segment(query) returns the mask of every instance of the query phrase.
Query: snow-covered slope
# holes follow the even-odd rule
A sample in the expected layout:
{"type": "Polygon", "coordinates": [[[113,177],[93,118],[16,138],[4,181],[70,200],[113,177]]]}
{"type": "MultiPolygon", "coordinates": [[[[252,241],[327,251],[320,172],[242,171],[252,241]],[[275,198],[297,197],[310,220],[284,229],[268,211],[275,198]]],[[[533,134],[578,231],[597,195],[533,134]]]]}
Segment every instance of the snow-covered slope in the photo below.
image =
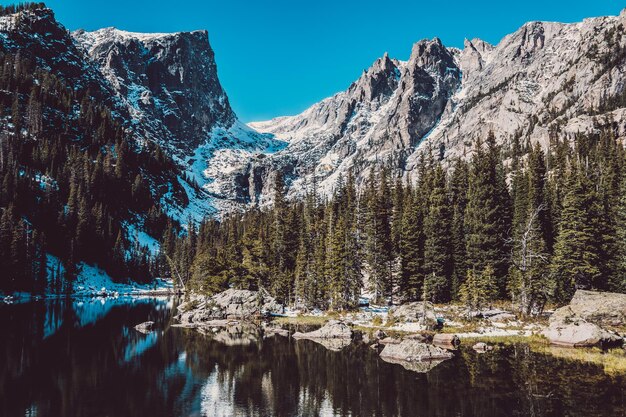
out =
{"type": "Polygon", "coordinates": [[[370,168],[379,162],[391,162],[396,175],[410,174],[414,169],[420,153],[428,149],[447,158],[466,155],[471,152],[472,140],[493,130],[499,141],[506,146],[514,137],[547,145],[551,132],[561,132],[572,135],[579,131],[597,131],[603,127],[613,127],[618,135],[626,135],[626,109],[618,98],[624,96],[626,81],[626,11],[619,16],[592,18],[573,24],[529,22],[494,46],[478,39],[466,40],[463,50],[444,47],[438,39],[415,43],[408,63],[393,60],[386,55],[377,61],[347,90],[312,106],[301,114],[250,124],[253,128],[289,142],[288,148],[251,166],[250,178],[262,182],[254,187],[261,191],[261,201],[268,197],[273,172],[281,170],[288,176],[292,194],[299,194],[315,175],[320,189],[330,192],[338,177],[351,169],[357,172],[359,180],[363,180],[370,168]]]}
{"type": "Polygon", "coordinates": [[[260,134],[239,121],[230,106],[228,98],[219,81],[214,55],[208,39],[208,33],[203,30],[188,32],[157,34],[132,33],[112,28],[106,28],[91,32],[80,30],[71,34],[78,46],[91,58],[127,109],[131,119],[131,126],[138,140],[150,140],[157,143],[180,163],[189,177],[201,187],[201,191],[188,192],[191,208],[182,211],[174,205],[171,211],[177,217],[191,215],[196,218],[214,213],[216,209],[229,209],[238,197],[235,192],[236,182],[231,175],[233,161],[246,161],[258,153],[271,153],[283,148],[287,145],[269,135],[260,134]]]}

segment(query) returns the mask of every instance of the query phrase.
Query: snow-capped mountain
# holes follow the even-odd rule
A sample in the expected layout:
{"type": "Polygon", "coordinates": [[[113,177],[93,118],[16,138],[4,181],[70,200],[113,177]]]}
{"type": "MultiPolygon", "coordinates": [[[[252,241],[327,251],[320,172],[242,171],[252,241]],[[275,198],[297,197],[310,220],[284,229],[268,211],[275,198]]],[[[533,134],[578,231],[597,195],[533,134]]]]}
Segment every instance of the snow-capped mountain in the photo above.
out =
{"type": "Polygon", "coordinates": [[[251,164],[250,178],[266,182],[254,186],[267,197],[272,170],[282,170],[291,181],[292,193],[300,193],[306,184],[311,184],[313,174],[322,190],[331,191],[338,176],[352,169],[363,177],[375,163],[391,161],[398,175],[410,173],[414,168],[420,153],[427,149],[446,158],[464,155],[471,151],[472,140],[493,130],[500,142],[506,145],[513,137],[547,144],[551,132],[574,133],[596,131],[604,127],[613,127],[617,135],[626,135],[626,31],[626,10],[618,16],[591,18],[575,24],[529,22],[494,46],[478,39],[466,40],[463,50],[444,47],[438,39],[416,42],[407,63],[392,59],[386,55],[378,60],[346,90],[315,104],[301,114],[250,124],[253,128],[289,142],[288,147],[256,164],[251,164]]]}
{"type": "Polygon", "coordinates": [[[198,207],[193,211],[203,214],[202,205],[225,209],[232,208],[230,202],[238,200],[240,196],[235,192],[238,187],[231,175],[233,161],[246,161],[259,153],[271,153],[285,147],[286,143],[255,131],[238,120],[219,81],[214,55],[206,31],[153,34],[133,33],[111,28],[106,28],[91,32],[79,30],[72,34],[76,43],[96,65],[130,115],[130,127],[138,141],[149,140],[156,142],[184,167],[189,177],[200,185],[205,192],[197,194],[194,202],[198,207]]]}
{"type": "Polygon", "coordinates": [[[80,30],[71,34],[55,20],[52,11],[46,8],[0,17],[0,44],[5,52],[25,54],[78,89],[87,89],[106,104],[139,146],[154,141],[184,169],[173,185],[152,178],[153,189],[160,189],[161,202],[176,219],[183,220],[191,213],[197,220],[203,216],[270,201],[274,174],[282,171],[294,197],[315,181],[319,189],[330,192],[339,177],[352,170],[362,182],[372,167],[382,162],[392,165],[395,175],[411,175],[421,152],[428,149],[447,160],[470,152],[472,140],[493,130],[500,142],[506,145],[515,137],[546,145],[552,132],[594,131],[607,126],[614,128],[617,135],[625,136],[626,104],[626,12],[613,16],[587,19],[573,24],[530,22],[493,45],[478,39],[466,40],[463,49],[445,47],[439,39],[417,41],[407,62],[391,58],[386,54],[374,62],[349,88],[312,106],[300,114],[246,125],[239,121],[219,80],[215,58],[206,31],[160,34],[139,34],[108,28],[90,32],[80,30]]]}

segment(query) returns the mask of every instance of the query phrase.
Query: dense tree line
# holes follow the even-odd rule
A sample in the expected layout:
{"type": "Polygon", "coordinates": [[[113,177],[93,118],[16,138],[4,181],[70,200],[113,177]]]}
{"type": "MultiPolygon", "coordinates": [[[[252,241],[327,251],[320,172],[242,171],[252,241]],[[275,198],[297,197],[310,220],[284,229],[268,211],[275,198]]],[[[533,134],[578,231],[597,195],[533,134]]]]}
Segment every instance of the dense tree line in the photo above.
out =
{"type": "Polygon", "coordinates": [[[56,290],[68,290],[78,262],[102,265],[115,279],[150,280],[152,262],[146,249],[132,241],[122,227],[122,221],[140,222],[150,234],[160,237],[166,226],[167,219],[151,190],[153,179],[176,175],[177,168],[156,145],[149,143],[140,146],[129,140],[125,131],[113,118],[109,109],[93,96],[89,90],[70,88],[59,78],[17,54],[0,53],[0,231],[0,290],[23,290],[41,292],[46,287],[47,253],[61,259],[63,267],[47,275],[57,277],[56,290]]]}
{"type": "Polygon", "coordinates": [[[338,180],[332,197],[322,199],[315,183],[309,185],[303,201],[286,201],[284,179],[276,176],[273,208],[231,215],[221,221],[207,220],[180,238],[168,232],[163,247],[183,282],[198,291],[215,292],[231,286],[243,288],[265,288],[284,302],[310,307],[341,309],[355,306],[363,288],[381,303],[426,299],[436,302],[459,300],[476,309],[497,298],[513,300],[526,315],[541,310],[547,301],[566,302],[577,288],[626,291],[626,180],[624,175],[625,149],[611,133],[560,138],[554,134],[547,149],[515,139],[506,144],[507,159],[493,134],[475,142],[471,158],[440,162],[424,153],[419,163],[416,181],[391,177],[391,170],[383,165],[372,170],[366,185],[358,192],[352,175],[338,180]]]}

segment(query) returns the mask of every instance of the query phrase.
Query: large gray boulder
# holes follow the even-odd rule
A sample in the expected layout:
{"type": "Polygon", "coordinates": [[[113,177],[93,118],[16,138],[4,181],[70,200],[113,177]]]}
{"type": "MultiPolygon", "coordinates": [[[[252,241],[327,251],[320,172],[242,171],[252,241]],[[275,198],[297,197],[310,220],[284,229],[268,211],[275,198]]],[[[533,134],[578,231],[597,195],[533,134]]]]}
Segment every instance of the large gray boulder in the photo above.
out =
{"type": "Polygon", "coordinates": [[[548,327],[542,333],[551,343],[557,345],[575,347],[608,346],[620,345],[624,342],[620,335],[604,327],[623,327],[626,323],[626,294],[578,290],[569,305],[557,309],[550,318],[548,327]]]}
{"type": "Polygon", "coordinates": [[[404,304],[390,309],[390,313],[396,318],[409,323],[418,323],[424,326],[425,329],[434,329],[437,325],[437,319],[433,305],[429,302],[418,301],[404,304]]]}
{"type": "Polygon", "coordinates": [[[311,340],[323,346],[327,349],[334,351],[339,351],[351,344],[356,335],[351,326],[342,321],[335,320],[331,320],[319,329],[314,331],[305,333],[297,332],[293,334],[293,339],[306,339],[311,340]]]}
{"type": "Polygon", "coordinates": [[[595,324],[587,322],[582,319],[568,322],[554,322],[546,329],[542,333],[552,344],[571,347],[585,347],[600,346],[605,347],[619,345],[623,342],[621,337],[616,333],[605,330],[595,324]]]}
{"type": "Polygon", "coordinates": [[[602,292],[582,290],[578,290],[570,302],[568,306],[557,309],[551,317],[551,321],[563,322],[572,317],[576,317],[595,324],[602,327],[626,327],[626,294],[606,292],[602,292]]]}
{"type": "Polygon", "coordinates": [[[421,373],[426,373],[442,362],[453,357],[453,354],[445,349],[432,345],[409,339],[405,339],[398,344],[386,344],[380,355],[381,359],[387,362],[401,365],[408,370],[421,373]]]}

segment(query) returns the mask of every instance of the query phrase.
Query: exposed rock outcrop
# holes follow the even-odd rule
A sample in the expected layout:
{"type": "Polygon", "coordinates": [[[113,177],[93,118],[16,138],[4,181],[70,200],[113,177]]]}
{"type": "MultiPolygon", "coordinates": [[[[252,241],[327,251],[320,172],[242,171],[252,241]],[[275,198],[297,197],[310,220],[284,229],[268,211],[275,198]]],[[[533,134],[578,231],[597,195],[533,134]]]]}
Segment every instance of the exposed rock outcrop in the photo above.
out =
{"type": "Polygon", "coordinates": [[[416,43],[408,61],[393,60],[386,55],[379,59],[346,90],[315,104],[301,114],[250,124],[258,131],[271,133],[290,142],[288,147],[263,161],[264,175],[256,178],[256,190],[263,190],[261,200],[270,198],[272,171],[281,170],[289,180],[291,195],[300,195],[306,183],[310,186],[315,175],[318,189],[330,195],[338,177],[354,169],[357,183],[365,183],[370,168],[391,158],[394,175],[410,174],[416,170],[422,153],[429,148],[446,161],[471,155],[473,139],[493,131],[500,143],[507,143],[514,137],[547,147],[551,132],[558,131],[572,139],[577,132],[596,133],[607,127],[619,137],[626,138],[626,109],[619,103],[626,87],[624,14],[620,15],[586,19],[579,23],[529,22],[494,45],[478,39],[467,40],[463,49],[445,48],[437,38],[416,43]]]}
{"type": "Polygon", "coordinates": [[[210,297],[194,296],[188,301],[182,304],[178,308],[179,313],[176,317],[181,324],[191,324],[206,323],[210,325],[210,321],[225,319],[251,319],[270,314],[278,314],[283,312],[283,308],[273,297],[256,291],[229,289],[210,297]]]}
{"type": "Polygon", "coordinates": [[[436,328],[437,324],[437,319],[433,305],[429,302],[418,301],[404,304],[390,309],[390,313],[396,318],[409,323],[418,323],[424,326],[424,329],[432,330],[436,328]]]}
{"type": "Polygon", "coordinates": [[[575,347],[601,346],[605,347],[623,344],[623,339],[618,333],[605,329],[606,326],[617,327],[624,326],[626,314],[626,294],[588,291],[578,290],[569,305],[557,309],[550,318],[548,327],[542,333],[552,344],[575,347]]]}

